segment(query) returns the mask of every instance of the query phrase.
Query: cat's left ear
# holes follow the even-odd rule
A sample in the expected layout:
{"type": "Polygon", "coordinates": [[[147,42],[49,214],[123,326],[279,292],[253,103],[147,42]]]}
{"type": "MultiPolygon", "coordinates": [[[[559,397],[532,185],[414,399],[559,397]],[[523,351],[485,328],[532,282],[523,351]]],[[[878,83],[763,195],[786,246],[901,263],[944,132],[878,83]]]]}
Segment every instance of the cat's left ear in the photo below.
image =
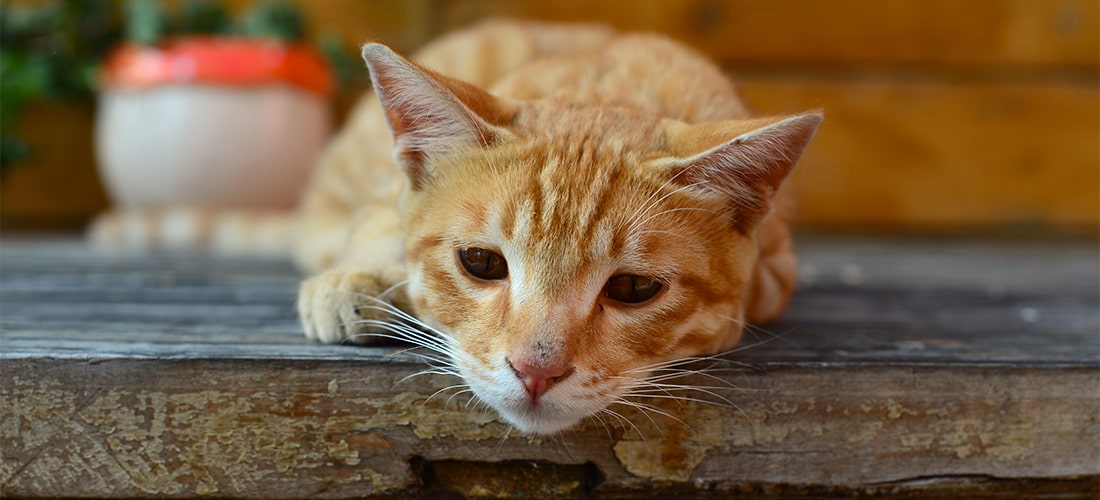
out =
{"type": "Polygon", "coordinates": [[[723,197],[731,207],[735,227],[742,230],[750,230],[771,212],[772,199],[802,154],[823,118],[820,110],[802,115],[697,124],[672,123],[665,129],[666,141],[676,157],[661,165],[675,183],[706,194],[723,197]]]}
{"type": "Polygon", "coordinates": [[[400,56],[384,45],[370,42],[362,47],[362,56],[370,72],[373,85],[395,139],[394,160],[404,170],[415,190],[431,180],[429,165],[430,158],[473,147],[486,146],[511,135],[503,126],[510,121],[515,113],[514,106],[471,84],[432,72],[400,56]]]}

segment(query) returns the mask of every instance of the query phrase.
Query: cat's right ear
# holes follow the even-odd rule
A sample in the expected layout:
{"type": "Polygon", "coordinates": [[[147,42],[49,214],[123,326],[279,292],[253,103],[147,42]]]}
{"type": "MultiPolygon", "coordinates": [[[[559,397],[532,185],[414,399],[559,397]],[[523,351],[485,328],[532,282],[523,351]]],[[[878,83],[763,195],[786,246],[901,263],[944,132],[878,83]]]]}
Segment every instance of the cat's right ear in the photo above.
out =
{"type": "Polygon", "coordinates": [[[373,85],[395,139],[394,159],[407,175],[413,189],[419,189],[432,179],[427,163],[431,157],[478,146],[487,146],[511,135],[502,125],[510,122],[515,113],[513,106],[470,84],[434,73],[405,59],[382,44],[371,43],[363,46],[362,56],[368,67],[373,85]]]}
{"type": "Polygon", "coordinates": [[[751,229],[771,212],[773,197],[802,154],[823,118],[821,111],[787,117],[768,117],[691,125],[671,121],[666,128],[666,140],[678,158],[664,165],[672,180],[701,192],[723,197],[729,203],[735,226],[742,230],[751,229]]]}

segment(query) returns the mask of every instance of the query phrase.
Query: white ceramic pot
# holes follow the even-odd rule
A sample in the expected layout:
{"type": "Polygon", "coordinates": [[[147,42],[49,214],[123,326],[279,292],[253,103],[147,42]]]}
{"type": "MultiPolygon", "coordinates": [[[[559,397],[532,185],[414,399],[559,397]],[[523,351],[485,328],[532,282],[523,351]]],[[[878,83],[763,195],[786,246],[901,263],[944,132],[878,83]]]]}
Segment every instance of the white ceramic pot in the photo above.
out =
{"type": "Polygon", "coordinates": [[[157,208],[175,206],[252,209],[287,208],[294,206],[331,131],[329,96],[332,78],[318,55],[303,47],[286,47],[276,43],[249,40],[200,38],[174,41],[158,48],[124,46],[107,64],[97,112],[96,135],[97,158],[101,175],[114,203],[121,208],[157,208]]]}
{"type": "Polygon", "coordinates": [[[330,108],[322,98],[287,85],[273,84],[247,88],[205,85],[167,85],[141,90],[105,90],[100,97],[96,128],[97,155],[103,181],[116,205],[128,208],[148,208],[185,205],[234,208],[280,208],[294,205],[312,170],[316,159],[330,134],[330,108]]]}

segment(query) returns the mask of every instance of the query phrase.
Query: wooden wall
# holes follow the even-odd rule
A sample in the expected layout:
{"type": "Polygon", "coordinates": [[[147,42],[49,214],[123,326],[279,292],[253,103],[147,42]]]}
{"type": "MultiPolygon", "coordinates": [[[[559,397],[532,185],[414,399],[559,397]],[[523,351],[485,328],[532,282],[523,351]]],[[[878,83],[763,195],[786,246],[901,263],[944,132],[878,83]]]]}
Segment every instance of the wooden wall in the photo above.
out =
{"type": "MultiPolygon", "coordinates": [[[[826,108],[826,120],[795,176],[804,226],[823,229],[955,232],[973,229],[1019,232],[1054,229],[1095,233],[1100,222],[1100,4],[1094,0],[560,0],[534,1],[476,0],[298,0],[308,11],[316,31],[335,31],[351,44],[378,38],[409,52],[436,34],[493,15],[560,21],[597,20],[625,29],[666,32],[709,54],[739,79],[746,100],[760,113],[789,113],[820,106],[826,108]]],[[[249,3],[245,0],[230,0],[234,8],[249,3]]]]}
{"type": "Polygon", "coordinates": [[[1100,67],[1100,9],[1094,0],[708,0],[536,1],[462,0],[359,2],[353,0],[312,3],[316,23],[333,27],[355,39],[382,38],[405,50],[413,48],[429,36],[491,15],[563,21],[600,20],[625,30],[652,30],[670,34],[711,55],[739,79],[746,99],[761,113],[789,113],[823,105],[828,116],[795,177],[804,225],[829,228],[935,230],[1059,227],[1095,229],[1100,218],[1100,104],[1097,72],[1100,67]]]}

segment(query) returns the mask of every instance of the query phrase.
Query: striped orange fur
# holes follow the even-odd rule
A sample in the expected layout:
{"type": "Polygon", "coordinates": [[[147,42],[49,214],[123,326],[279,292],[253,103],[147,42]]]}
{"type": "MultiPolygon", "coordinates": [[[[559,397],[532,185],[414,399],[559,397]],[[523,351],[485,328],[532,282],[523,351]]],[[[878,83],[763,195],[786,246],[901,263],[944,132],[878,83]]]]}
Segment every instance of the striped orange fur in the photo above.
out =
{"type": "Polygon", "coordinates": [[[398,337],[434,349],[444,356],[441,369],[461,376],[475,395],[524,432],[552,433],[600,412],[646,384],[648,374],[669,361],[728,350],[738,343],[744,324],[772,321],[782,313],[794,287],[796,265],[782,206],[787,195],[780,187],[822,119],[819,112],[777,117],[752,117],[722,72],[688,48],[658,35],[620,35],[600,26],[535,24],[497,21],[449,35],[422,50],[412,63],[379,44],[367,44],[362,51],[376,88],[328,150],[300,208],[295,254],[300,265],[316,274],[302,284],[298,306],[308,336],[328,343],[398,337]]]}

